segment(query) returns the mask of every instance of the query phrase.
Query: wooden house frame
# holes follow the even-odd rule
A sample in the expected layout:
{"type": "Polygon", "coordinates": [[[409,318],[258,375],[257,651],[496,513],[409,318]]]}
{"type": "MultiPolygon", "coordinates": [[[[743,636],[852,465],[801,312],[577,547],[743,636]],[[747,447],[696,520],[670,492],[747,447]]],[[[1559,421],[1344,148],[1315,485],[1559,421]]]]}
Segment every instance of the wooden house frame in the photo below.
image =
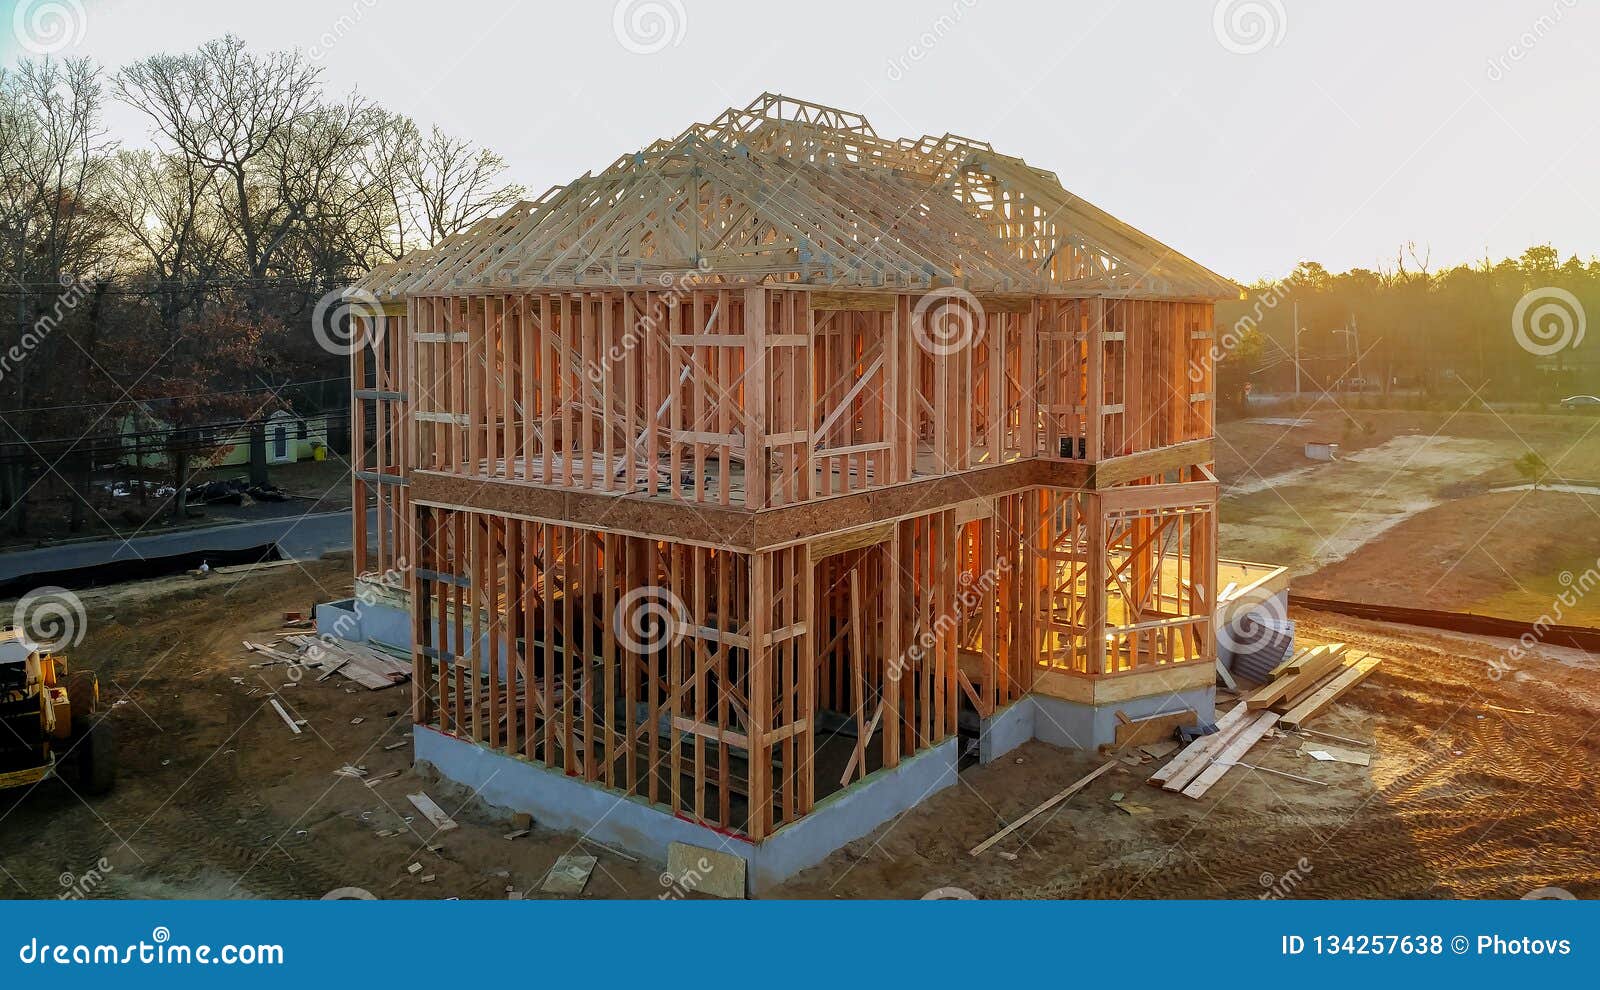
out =
{"type": "Polygon", "coordinates": [[[350,291],[369,342],[353,356],[356,506],[378,502],[377,534],[357,511],[357,574],[396,569],[408,575],[414,636],[414,721],[657,806],[681,818],[758,842],[811,813],[819,801],[939,744],[1034,692],[1082,703],[1164,689],[1175,671],[1208,685],[1215,652],[1217,484],[1213,475],[1213,301],[1238,294],[1235,285],[1068,193],[1053,175],[966,138],[882,139],[861,116],[769,93],[371,274],[350,291]]]}

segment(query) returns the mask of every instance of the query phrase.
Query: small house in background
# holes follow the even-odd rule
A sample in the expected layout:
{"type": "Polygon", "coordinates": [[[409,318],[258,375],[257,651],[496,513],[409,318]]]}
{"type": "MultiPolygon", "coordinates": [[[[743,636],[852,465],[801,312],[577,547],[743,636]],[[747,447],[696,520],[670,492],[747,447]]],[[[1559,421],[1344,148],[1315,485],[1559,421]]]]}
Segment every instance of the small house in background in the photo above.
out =
{"type": "Polygon", "coordinates": [[[1304,444],[1304,456],[1310,460],[1328,462],[1336,460],[1339,447],[1338,442],[1324,441],[1309,441],[1304,444]]]}
{"type": "MultiPolygon", "coordinates": [[[[330,416],[322,413],[305,416],[279,409],[267,417],[265,428],[266,461],[270,466],[322,459],[328,448],[330,416]]],[[[156,413],[147,409],[123,418],[119,431],[124,435],[123,453],[117,462],[130,467],[159,470],[170,468],[167,435],[172,427],[156,413]]],[[[250,463],[250,429],[236,420],[216,425],[197,428],[200,445],[205,448],[201,459],[211,467],[244,466],[250,463]]]]}

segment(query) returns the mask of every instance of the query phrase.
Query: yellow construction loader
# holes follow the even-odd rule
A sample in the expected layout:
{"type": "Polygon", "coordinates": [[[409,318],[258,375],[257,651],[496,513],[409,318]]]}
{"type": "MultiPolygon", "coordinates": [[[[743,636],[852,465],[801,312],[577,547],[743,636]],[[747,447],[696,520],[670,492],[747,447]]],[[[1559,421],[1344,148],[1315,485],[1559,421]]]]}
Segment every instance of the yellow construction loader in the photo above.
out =
{"type": "Polygon", "coordinates": [[[41,649],[19,629],[0,630],[0,789],[31,785],[54,774],[82,793],[97,794],[110,790],[115,778],[115,752],[109,724],[95,716],[99,705],[98,679],[92,671],[69,671],[66,659],[41,649]]]}

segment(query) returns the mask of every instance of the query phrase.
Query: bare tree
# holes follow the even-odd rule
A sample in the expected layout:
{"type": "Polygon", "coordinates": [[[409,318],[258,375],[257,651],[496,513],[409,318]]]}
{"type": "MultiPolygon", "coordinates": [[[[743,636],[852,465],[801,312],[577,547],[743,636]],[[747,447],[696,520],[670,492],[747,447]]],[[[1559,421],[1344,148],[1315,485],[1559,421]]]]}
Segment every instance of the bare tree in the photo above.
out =
{"type": "Polygon", "coordinates": [[[240,276],[256,284],[268,277],[277,254],[292,230],[303,220],[308,203],[287,193],[294,188],[303,188],[302,169],[316,170],[318,164],[290,162],[291,155],[305,144],[303,133],[326,122],[326,112],[320,105],[319,68],[307,63],[299,52],[251,53],[238,37],[228,36],[204,44],[194,53],[153,55],[120,71],[114,80],[119,97],[151,118],[157,138],[169,142],[176,153],[214,173],[219,206],[229,218],[239,249],[240,276]]]}
{"type": "Polygon", "coordinates": [[[214,205],[213,172],[182,156],[144,149],[120,152],[111,160],[104,183],[103,206],[124,241],[124,254],[129,273],[142,282],[156,306],[164,336],[170,342],[183,315],[200,305],[222,268],[227,239],[214,205]]]}
{"type": "Polygon", "coordinates": [[[451,137],[434,125],[427,139],[407,166],[405,174],[416,203],[423,242],[428,247],[488,216],[503,211],[516,203],[525,193],[521,186],[496,182],[505,169],[505,162],[490,150],[476,147],[466,140],[451,137]]]}
{"type": "MultiPolygon", "coordinates": [[[[91,356],[63,345],[64,334],[56,332],[85,297],[75,287],[108,261],[107,227],[90,204],[110,147],[100,126],[102,88],[98,69],[87,59],[24,61],[13,71],[0,70],[0,265],[10,275],[16,334],[0,383],[0,440],[23,445],[47,423],[52,430],[71,429],[73,419],[63,411],[42,418],[29,408],[36,395],[46,394],[49,375],[80,371],[91,356]]],[[[0,471],[0,519],[19,532],[25,524],[26,470],[9,458],[0,471]]],[[[79,474],[88,461],[70,445],[53,459],[79,474]]]]}

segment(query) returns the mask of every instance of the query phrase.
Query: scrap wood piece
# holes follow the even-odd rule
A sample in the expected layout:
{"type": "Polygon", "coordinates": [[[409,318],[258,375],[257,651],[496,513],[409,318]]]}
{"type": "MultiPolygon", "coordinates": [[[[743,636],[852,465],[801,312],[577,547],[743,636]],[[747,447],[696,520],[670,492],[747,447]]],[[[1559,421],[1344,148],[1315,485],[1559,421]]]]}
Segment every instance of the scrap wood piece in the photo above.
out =
{"type": "Polygon", "coordinates": [[[1300,753],[1310,756],[1323,762],[1338,762],[1365,767],[1371,765],[1372,758],[1370,753],[1362,750],[1311,742],[1307,740],[1302,742],[1300,753]]]}
{"type": "Polygon", "coordinates": [[[580,836],[580,841],[594,846],[629,862],[636,863],[641,862],[638,858],[612,846],[588,836],[580,836]]]}
{"type": "Polygon", "coordinates": [[[408,799],[424,817],[426,817],[436,830],[442,832],[457,828],[458,824],[447,814],[425,793],[407,794],[408,799]]]}
{"type": "Polygon", "coordinates": [[[298,665],[302,664],[302,658],[296,655],[283,652],[262,644],[253,643],[249,641],[243,641],[243,645],[248,651],[261,653],[275,660],[293,665],[298,665]]]}
{"type": "Polygon", "coordinates": [[[327,668],[319,680],[336,671],[346,678],[372,690],[382,690],[403,682],[405,678],[394,674],[389,668],[376,666],[361,654],[344,649],[342,645],[333,645],[313,637],[294,637],[290,640],[306,650],[304,662],[309,665],[327,668]]]}
{"type": "Polygon", "coordinates": [[[292,718],[282,705],[278,699],[274,697],[269,699],[270,704],[278,713],[293,732],[296,735],[301,734],[302,730],[296,720],[292,718]]]}
{"type": "Polygon", "coordinates": [[[1064,801],[1106,772],[1118,765],[1117,761],[1108,761],[1078,780],[1000,831],[996,833],[969,851],[969,855],[976,857],[1002,839],[1034,818],[1064,801]]]}
{"type": "Polygon", "coordinates": [[[1380,658],[1369,656],[1348,668],[1341,674],[1283,715],[1281,721],[1287,727],[1296,728],[1303,722],[1319,714],[1335,701],[1370,675],[1381,663],[1380,658]]]}
{"type": "Polygon", "coordinates": [[[1163,785],[1226,738],[1245,716],[1247,710],[1245,704],[1241,702],[1218,719],[1215,725],[1216,732],[1198,738],[1160,769],[1156,770],[1148,779],[1150,783],[1159,786],[1163,785]]]}
{"type": "Polygon", "coordinates": [[[1124,714],[1118,709],[1119,722],[1115,729],[1113,748],[1120,750],[1145,743],[1156,742],[1169,738],[1179,726],[1198,724],[1198,715],[1193,709],[1182,709],[1124,720],[1119,717],[1124,714]]]}
{"type": "Polygon", "coordinates": [[[565,854],[557,859],[550,869],[540,887],[541,891],[547,893],[576,895],[583,891],[597,862],[595,856],[576,854],[565,854]]]}
{"type": "Polygon", "coordinates": [[[696,893],[728,899],[744,899],[747,895],[747,861],[733,852],[696,846],[672,841],[668,846],[667,868],[662,877],[664,883],[670,880],[673,886],[683,893],[696,893]]]}
{"type": "Polygon", "coordinates": [[[1280,716],[1275,713],[1268,712],[1261,714],[1244,728],[1227,747],[1218,753],[1215,761],[1194,779],[1183,791],[1184,796],[1197,799],[1203,796],[1209,788],[1224,776],[1230,768],[1256,744],[1268,730],[1279,721],[1280,716]]]}
{"type": "Polygon", "coordinates": [[[1299,684],[1283,699],[1271,706],[1271,710],[1281,714],[1296,706],[1329,684],[1355,666],[1359,659],[1354,655],[1346,657],[1338,664],[1327,670],[1318,673],[1315,679],[1305,681],[1299,684]]]}
{"type": "Polygon", "coordinates": [[[1154,743],[1139,746],[1140,751],[1155,759],[1162,759],[1178,751],[1180,747],[1179,743],[1169,739],[1154,743]]]}

